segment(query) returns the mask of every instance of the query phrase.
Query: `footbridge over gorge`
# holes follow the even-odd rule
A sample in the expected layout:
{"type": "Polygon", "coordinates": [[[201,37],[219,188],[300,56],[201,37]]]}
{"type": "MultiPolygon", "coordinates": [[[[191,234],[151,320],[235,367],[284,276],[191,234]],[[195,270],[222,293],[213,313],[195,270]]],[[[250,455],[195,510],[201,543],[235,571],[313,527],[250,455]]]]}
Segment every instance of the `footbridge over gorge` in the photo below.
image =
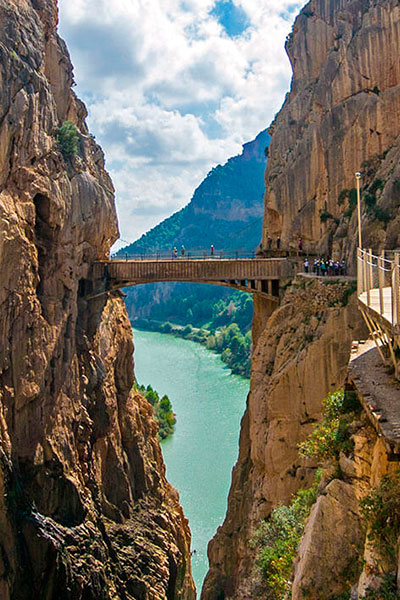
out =
{"type": "Polygon", "coordinates": [[[92,288],[88,295],[92,297],[125,287],[141,284],[166,281],[203,283],[226,286],[262,296],[278,304],[281,285],[297,273],[300,259],[295,257],[287,258],[239,257],[223,257],[209,256],[203,257],[185,257],[143,258],[138,257],[122,259],[118,258],[96,261],[93,266],[92,281],[92,288]]]}

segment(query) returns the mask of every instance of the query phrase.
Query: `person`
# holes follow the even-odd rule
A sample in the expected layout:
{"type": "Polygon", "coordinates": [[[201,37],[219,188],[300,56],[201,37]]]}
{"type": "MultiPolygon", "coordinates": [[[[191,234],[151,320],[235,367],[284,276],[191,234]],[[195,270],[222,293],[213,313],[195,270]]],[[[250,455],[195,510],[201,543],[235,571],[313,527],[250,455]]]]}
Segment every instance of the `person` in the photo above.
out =
{"type": "Polygon", "coordinates": [[[173,249],[173,257],[176,258],[177,256],[177,249],[175,246],[173,249]]]}
{"type": "Polygon", "coordinates": [[[281,249],[280,248],[281,239],[279,235],[276,240],[276,243],[277,249],[281,249]]]}
{"type": "Polygon", "coordinates": [[[214,256],[214,246],[215,245],[211,244],[210,252],[211,256],[214,256]]]}
{"type": "Polygon", "coordinates": [[[347,269],[346,262],[343,258],[340,265],[341,267],[341,274],[345,276],[346,274],[347,276],[347,269]]]}
{"type": "Polygon", "coordinates": [[[181,256],[184,257],[185,255],[185,249],[183,244],[181,247],[181,256]]]}
{"type": "Polygon", "coordinates": [[[307,257],[306,257],[304,261],[304,267],[305,273],[308,273],[309,271],[309,261],[307,257]]]}
{"type": "Polygon", "coordinates": [[[267,239],[267,243],[268,249],[271,249],[272,247],[272,237],[268,235],[267,239]]]}
{"type": "Polygon", "coordinates": [[[321,267],[320,265],[321,271],[321,275],[324,276],[326,275],[327,265],[325,260],[324,257],[321,261],[321,267]]]}
{"type": "Polygon", "coordinates": [[[303,248],[303,242],[301,237],[299,237],[298,242],[298,248],[299,252],[301,252],[303,248]]]}

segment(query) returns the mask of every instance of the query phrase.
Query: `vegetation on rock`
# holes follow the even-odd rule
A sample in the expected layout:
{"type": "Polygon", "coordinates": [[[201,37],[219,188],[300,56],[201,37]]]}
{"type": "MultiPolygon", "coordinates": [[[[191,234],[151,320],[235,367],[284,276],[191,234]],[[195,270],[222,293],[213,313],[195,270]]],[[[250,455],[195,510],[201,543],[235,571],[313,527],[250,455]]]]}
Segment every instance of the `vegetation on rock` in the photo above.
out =
{"type": "Polygon", "coordinates": [[[400,529],[400,469],[395,475],[383,477],[379,485],[370,492],[361,502],[362,513],[368,524],[369,528],[369,538],[374,547],[383,558],[388,559],[395,566],[397,548],[400,529]]]}
{"type": "Polygon", "coordinates": [[[321,476],[321,471],[317,470],[314,484],[309,489],[301,489],[297,492],[289,506],[279,506],[273,510],[269,519],[262,522],[260,528],[256,531],[250,545],[256,550],[255,565],[253,583],[253,593],[257,596],[261,596],[267,600],[283,600],[288,597],[291,587],[291,575],[298,545],[303,534],[306,522],[312,506],[316,502],[318,487],[321,476]]]}
{"type": "Polygon", "coordinates": [[[78,134],[75,125],[70,121],[64,121],[62,125],[58,130],[57,137],[57,142],[60,150],[64,157],[65,158],[69,158],[77,154],[78,150],[78,134]]]}
{"type": "Polygon", "coordinates": [[[359,403],[357,398],[352,394],[340,390],[327,396],[323,401],[323,418],[321,422],[315,425],[313,430],[307,439],[299,444],[299,454],[304,457],[316,458],[322,461],[329,459],[333,459],[338,458],[340,451],[347,453],[351,452],[353,444],[351,438],[350,425],[354,417],[354,412],[359,409],[359,403]]]}
{"type": "Polygon", "coordinates": [[[243,292],[235,291],[223,298],[213,296],[211,292],[200,298],[195,294],[184,297],[175,295],[166,300],[163,305],[155,305],[150,312],[150,318],[137,318],[132,321],[135,328],[167,333],[206,345],[208,349],[221,353],[222,360],[231,368],[233,373],[248,377],[250,376],[250,357],[252,340],[251,335],[251,325],[253,306],[251,295],[243,292]],[[163,320],[165,312],[173,322],[163,320]],[[194,328],[193,323],[198,325],[194,328]]]}
{"type": "Polygon", "coordinates": [[[381,584],[378,589],[370,589],[366,590],[365,600],[400,600],[400,593],[397,589],[396,576],[392,573],[384,576],[381,584]]]}
{"type": "Polygon", "coordinates": [[[223,165],[218,165],[211,170],[195,191],[189,203],[182,209],[163,221],[145,234],[138,240],[119,251],[119,255],[140,253],[171,252],[175,245],[179,250],[182,244],[189,250],[198,251],[208,250],[213,243],[218,253],[220,249],[242,249],[253,250],[259,243],[261,236],[263,209],[264,177],[266,158],[264,151],[270,140],[269,134],[264,130],[258,134],[255,140],[244,145],[242,154],[231,158],[223,165]]]}
{"type": "Polygon", "coordinates": [[[154,411],[154,416],[159,425],[159,432],[158,434],[160,439],[165,439],[173,433],[176,420],[175,414],[173,412],[171,403],[167,395],[160,397],[157,391],[153,389],[151,385],[145,386],[136,384],[135,389],[137,391],[146,398],[153,407],[154,411]]]}

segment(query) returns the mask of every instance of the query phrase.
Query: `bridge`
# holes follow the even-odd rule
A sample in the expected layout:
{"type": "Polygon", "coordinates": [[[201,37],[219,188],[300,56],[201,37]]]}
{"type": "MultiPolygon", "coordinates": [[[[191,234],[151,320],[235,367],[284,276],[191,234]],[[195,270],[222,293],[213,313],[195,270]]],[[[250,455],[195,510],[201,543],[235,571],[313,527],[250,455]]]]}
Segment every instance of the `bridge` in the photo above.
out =
{"type": "Polygon", "coordinates": [[[87,296],[92,297],[125,287],[147,283],[168,281],[205,283],[225,286],[260,295],[278,304],[281,282],[293,277],[298,269],[298,259],[251,257],[220,257],[203,255],[199,257],[153,257],[100,260],[94,263],[92,277],[92,289],[87,296]]]}
{"type": "Polygon", "coordinates": [[[399,379],[400,369],[399,358],[400,350],[400,278],[399,253],[394,252],[392,257],[388,252],[383,251],[379,256],[373,254],[371,249],[367,250],[358,248],[357,253],[357,282],[358,304],[371,335],[376,344],[380,355],[384,363],[393,366],[395,377],[399,379]]]}

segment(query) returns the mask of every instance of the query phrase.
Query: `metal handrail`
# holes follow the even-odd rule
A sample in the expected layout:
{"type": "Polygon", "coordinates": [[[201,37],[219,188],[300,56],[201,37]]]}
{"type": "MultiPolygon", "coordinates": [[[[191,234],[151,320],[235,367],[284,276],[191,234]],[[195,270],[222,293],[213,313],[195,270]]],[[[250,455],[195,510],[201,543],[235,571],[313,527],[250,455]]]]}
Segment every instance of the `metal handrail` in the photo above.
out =
{"type": "Polygon", "coordinates": [[[363,303],[374,310],[377,310],[377,301],[379,298],[379,313],[386,318],[390,317],[391,322],[394,327],[400,325],[400,276],[399,253],[394,252],[393,260],[390,260],[385,257],[385,251],[382,251],[380,256],[373,254],[371,250],[357,248],[357,280],[358,296],[363,303]],[[376,293],[372,290],[378,290],[378,298],[376,293]]]}
{"type": "Polygon", "coordinates": [[[228,250],[215,250],[212,254],[210,250],[197,251],[199,250],[185,250],[184,254],[178,249],[176,255],[173,251],[169,252],[154,252],[150,253],[146,252],[136,253],[119,253],[110,257],[110,261],[117,260],[151,260],[188,259],[198,260],[217,259],[228,259],[255,258],[256,254],[254,251],[250,252],[243,252],[228,250]]]}

